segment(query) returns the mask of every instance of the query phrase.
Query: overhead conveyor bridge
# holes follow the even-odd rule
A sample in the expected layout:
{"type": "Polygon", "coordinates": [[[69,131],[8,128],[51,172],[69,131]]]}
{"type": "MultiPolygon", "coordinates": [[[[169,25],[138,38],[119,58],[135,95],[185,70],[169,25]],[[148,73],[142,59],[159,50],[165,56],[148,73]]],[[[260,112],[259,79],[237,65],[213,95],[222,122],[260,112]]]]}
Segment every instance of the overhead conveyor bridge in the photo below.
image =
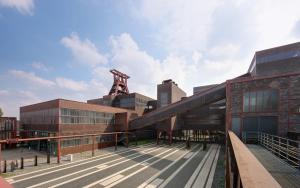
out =
{"type": "Polygon", "coordinates": [[[210,104],[224,99],[226,98],[226,82],[225,82],[204,91],[183,99],[179,101],[153,111],[148,113],[129,122],[129,129],[132,130],[143,128],[152,125],[156,123],[167,119],[186,112],[190,110],[210,104]]]}

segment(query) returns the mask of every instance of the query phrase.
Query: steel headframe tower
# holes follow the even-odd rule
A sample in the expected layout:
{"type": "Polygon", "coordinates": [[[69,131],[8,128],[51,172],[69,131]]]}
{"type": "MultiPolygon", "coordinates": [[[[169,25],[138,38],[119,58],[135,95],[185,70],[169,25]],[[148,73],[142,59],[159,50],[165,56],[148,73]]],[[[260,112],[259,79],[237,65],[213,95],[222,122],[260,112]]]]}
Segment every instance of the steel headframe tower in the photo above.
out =
{"type": "Polygon", "coordinates": [[[110,95],[114,96],[124,94],[129,94],[129,91],[127,85],[127,79],[131,78],[127,75],[123,73],[116,70],[117,69],[113,69],[109,71],[113,74],[114,80],[114,82],[110,91],[109,94],[110,95]]]}

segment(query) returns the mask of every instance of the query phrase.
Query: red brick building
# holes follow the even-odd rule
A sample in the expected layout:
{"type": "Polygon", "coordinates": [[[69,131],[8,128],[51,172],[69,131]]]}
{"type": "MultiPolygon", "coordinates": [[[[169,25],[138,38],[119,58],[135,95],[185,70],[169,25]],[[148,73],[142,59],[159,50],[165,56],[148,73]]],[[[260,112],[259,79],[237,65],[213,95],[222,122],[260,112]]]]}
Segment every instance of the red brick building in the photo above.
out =
{"type": "MultiPolygon", "coordinates": [[[[55,100],[49,101],[22,107],[20,109],[20,121],[22,132],[22,137],[42,137],[58,135],[62,136],[69,135],[95,134],[108,132],[123,131],[127,130],[129,119],[137,116],[136,112],[132,110],[112,107],[100,105],[90,104],[62,99],[57,99],[55,100]]],[[[77,152],[75,151],[89,150],[92,142],[90,138],[80,138],[76,139],[69,139],[61,142],[62,154],[77,152]]],[[[39,150],[45,150],[46,148],[50,148],[50,153],[55,153],[57,145],[57,142],[51,142],[48,147],[46,141],[40,141],[38,142],[33,142],[29,143],[32,148],[39,150]]],[[[102,146],[112,143],[113,139],[111,135],[96,138],[98,142],[102,141],[102,146]]]]}
{"type": "MultiPolygon", "coordinates": [[[[16,117],[0,117],[0,140],[14,139],[17,138],[17,133],[18,127],[17,129],[18,123],[16,117]]],[[[2,146],[4,150],[4,148],[11,147],[15,146],[15,144],[6,144],[2,146]]]]}

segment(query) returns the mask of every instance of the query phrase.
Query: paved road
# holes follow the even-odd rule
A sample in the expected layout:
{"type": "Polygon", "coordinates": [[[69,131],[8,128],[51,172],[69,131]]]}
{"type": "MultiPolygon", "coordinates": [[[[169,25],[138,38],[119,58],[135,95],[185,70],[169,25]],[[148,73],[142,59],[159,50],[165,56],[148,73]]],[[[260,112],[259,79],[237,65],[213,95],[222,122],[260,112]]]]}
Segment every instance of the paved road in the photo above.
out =
{"type": "Polygon", "coordinates": [[[16,188],[21,188],[28,187],[33,188],[48,187],[55,188],[94,187],[104,187],[108,188],[113,187],[127,188],[137,187],[141,188],[160,187],[168,187],[172,188],[181,187],[211,187],[218,158],[220,151],[220,146],[214,144],[208,146],[207,150],[203,151],[200,144],[192,144],[191,150],[186,150],[184,143],[177,143],[170,146],[166,145],[156,146],[152,144],[139,147],[131,148],[121,151],[108,153],[92,158],[37,171],[12,177],[7,180],[16,188]]]}

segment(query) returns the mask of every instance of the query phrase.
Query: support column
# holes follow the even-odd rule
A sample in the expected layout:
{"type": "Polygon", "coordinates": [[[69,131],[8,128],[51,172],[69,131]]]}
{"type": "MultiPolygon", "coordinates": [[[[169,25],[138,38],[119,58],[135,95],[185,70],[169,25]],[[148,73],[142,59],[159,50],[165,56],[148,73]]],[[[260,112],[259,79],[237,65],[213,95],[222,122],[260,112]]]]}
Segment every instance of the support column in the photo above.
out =
{"type": "Polygon", "coordinates": [[[172,131],[170,131],[169,134],[169,145],[173,144],[172,143],[172,131]]]}
{"type": "Polygon", "coordinates": [[[159,145],[159,135],[160,133],[157,129],[157,141],[156,139],[157,145],[159,145]]]}
{"type": "Polygon", "coordinates": [[[92,156],[96,155],[95,154],[95,136],[92,136],[92,156]]]}
{"type": "Polygon", "coordinates": [[[126,135],[125,134],[126,138],[126,146],[128,149],[129,145],[129,140],[128,135],[129,137],[128,133],[125,133],[126,135]]]}
{"type": "Polygon", "coordinates": [[[115,137],[115,152],[117,149],[117,137],[118,137],[116,132],[115,137]]]}
{"type": "Polygon", "coordinates": [[[60,139],[58,139],[57,142],[57,163],[60,163],[61,156],[61,152],[60,139]]]}

